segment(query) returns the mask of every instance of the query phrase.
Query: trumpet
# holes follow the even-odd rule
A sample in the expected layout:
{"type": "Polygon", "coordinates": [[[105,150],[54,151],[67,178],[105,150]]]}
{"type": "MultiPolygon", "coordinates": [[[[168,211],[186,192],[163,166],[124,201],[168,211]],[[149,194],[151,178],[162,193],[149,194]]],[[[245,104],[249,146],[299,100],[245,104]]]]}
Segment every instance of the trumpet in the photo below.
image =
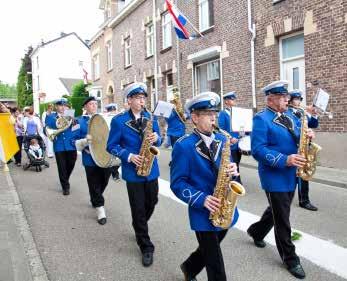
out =
{"type": "Polygon", "coordinates": [[[74,120],[72,117],[68,116],[60,116],[56,121],[56,125],[57,129],[52,129],[48,127],[45,128],[45,130],[46,134],[49,139],[49,140],[54,141],[55,138],[62,132],[69,128],[74,120]]]}

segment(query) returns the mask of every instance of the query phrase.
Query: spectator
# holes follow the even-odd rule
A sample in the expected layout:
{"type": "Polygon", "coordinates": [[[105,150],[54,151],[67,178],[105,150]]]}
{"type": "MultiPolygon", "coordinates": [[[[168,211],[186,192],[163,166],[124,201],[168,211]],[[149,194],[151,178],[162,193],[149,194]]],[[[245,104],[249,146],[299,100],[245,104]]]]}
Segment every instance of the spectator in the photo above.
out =
{"type": "Polygon", "coordinates": [[[24,115],[23,124],[24,134],[28,136],[39,135],[43,134],[42,133],[42,126],[40,118],[34,115],[34,112],[32,107],[26,107],[24,110],[24,115]]]}

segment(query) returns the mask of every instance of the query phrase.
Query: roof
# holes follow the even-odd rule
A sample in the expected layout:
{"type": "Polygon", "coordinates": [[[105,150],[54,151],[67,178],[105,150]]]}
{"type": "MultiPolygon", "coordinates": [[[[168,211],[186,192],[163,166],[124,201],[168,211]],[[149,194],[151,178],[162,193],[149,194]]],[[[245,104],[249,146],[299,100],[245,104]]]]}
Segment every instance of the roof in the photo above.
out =
{"type": "Polygon", "coordinates": [[[75,32],[68,33],[64,33],[62,32],[60,37],[54,39],[47,42],[44,42],[38,45],[33,51],[30,56],[31,58],[35,52],[40,48],[48,45],[52,43],[67,37],[72,35],[76,36],[78,40],[79,40],[89,49],[88,43],[80,38],[75,32]]]}
{"type": "Polygon", "coordinates": [[[59,79],[67,90],[70,95],[72,95],[72,87],[76,84],[84,80],[80,79],[66,78],[59,78],[59,79]]]}

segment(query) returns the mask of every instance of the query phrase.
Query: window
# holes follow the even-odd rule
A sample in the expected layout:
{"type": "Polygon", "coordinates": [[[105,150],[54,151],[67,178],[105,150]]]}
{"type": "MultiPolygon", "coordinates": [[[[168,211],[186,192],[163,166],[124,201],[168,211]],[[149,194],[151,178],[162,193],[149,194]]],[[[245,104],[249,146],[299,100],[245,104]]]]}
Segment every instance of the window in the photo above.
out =
{"type": "Polygon", "coordinates": [[[196,85],[195,89],[196,89],[195,95],[206,91],[211,91],[219,94],[221,89],[220,80],[220,75],[219,60],[215,60],[213,61],[208,62],[201,64],[199,64],[195,66],[195,81],[196,85]]]}
{"type": "Polygon", "coordinates": [[[162,48],[165,49],[172,46],[172,40],[171,21],[171,17],[169,13],[167,13],[162,16],[162,48]]]}
{"type": "Polygon", "coordinates": [[[280,38],[279,42],[280,60],[281,79],[288,80],[289,84],[288,86],[288,90],[299,89],[303,92],[303,105],[306,101],[305,92],[305,68],[304,45],[304,36],[301,32],[300,34],[293,34],[280,38]]]}
{"type": "Polygon", "coordinates": [[[153,23],[151,23],[146,26],[146,57],[149,57],[153,55],[154,53],[154,32],[153,23]]]}
{"type": "Polygon", "coordinates": [[[282,58],[283,60],[291,58],[300,57],[304,55],[304,37],[302,33],[298,35],[282,39],[282,58]]]}
{"type": "Polygon", "coordinates": [[[96,80],[100,78],[100,67],[99,58],[99,54],[97,54],[93,56],[93,60],[92,60],[94,75],[94,80],[96,80]]]}
{"type": "Polygon", "coordinates": [[[125,38],[124,44],[125,60],[125,67],[127,67],[131,65],[131,49],[130,38],[129,36],[126,40],[125,38]]]}
{"type": "Polygon", "coordinates": [[[173,74],[170,72],[166,74],[166,87],[167,97],[167,101],[169,101],[173,99],[173,74]]]}
{"type": "Polygon", "coordinates": [[[106,46],[107,62],[107,69],[108,71],[112,69],[113,68],[112,59],[112,43],[109,39],[109,41],[107,41],[106,46]]]}
{"type": "Polygon", "coordinates": [[[199,30],[202,31],[206,30],[212,26],[213,24],[213,15],[212,0],[199,0],[199,30]]]}

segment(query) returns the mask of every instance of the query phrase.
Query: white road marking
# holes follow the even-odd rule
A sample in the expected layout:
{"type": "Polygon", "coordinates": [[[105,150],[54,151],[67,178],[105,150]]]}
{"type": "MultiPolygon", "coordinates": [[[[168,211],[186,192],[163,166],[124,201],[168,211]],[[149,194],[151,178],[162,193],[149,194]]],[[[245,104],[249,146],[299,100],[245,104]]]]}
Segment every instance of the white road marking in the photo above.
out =
{"type": "MultiPolygon", "coordinates": [[[[298,255],[307,259],[313,263],[343,278],[347,278],[347,249],[337,245],[329,241],[324,240],[298,230],[292,229],[301,233],[302,237],[297,241],[295,242],[296,252],[298,255]]],[[[260,219],[260,217],[251,213],[239,209],[240,213],[240,217],[235,227],[240,230],[245,232],[250,225],[260,219]]],[[[183,201],[179,200],[173,193],[170,188],[170,183],[167,181],[159,178],[159,190],[160,194],[184,205],[186,205],[183,201]]],[[[271,232],[266,236],[265,240],[270,244],[275,246],[275,241],[273,231],[272,229],[271,232]]]]}

